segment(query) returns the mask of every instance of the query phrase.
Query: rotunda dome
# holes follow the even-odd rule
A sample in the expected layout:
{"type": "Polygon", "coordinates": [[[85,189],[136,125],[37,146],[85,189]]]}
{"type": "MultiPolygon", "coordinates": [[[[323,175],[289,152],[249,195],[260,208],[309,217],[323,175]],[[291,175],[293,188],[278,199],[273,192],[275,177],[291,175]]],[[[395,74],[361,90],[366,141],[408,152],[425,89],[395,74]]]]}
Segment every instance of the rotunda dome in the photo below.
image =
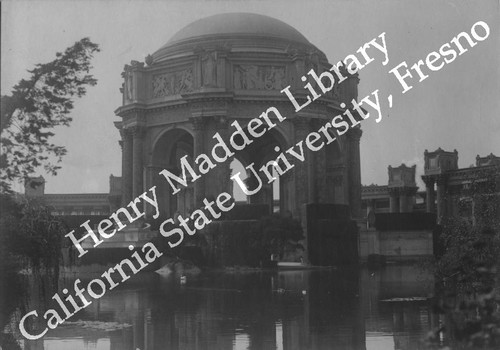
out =
{"type": "Polygon", "coordinates": [[[179,54],[179,52],[191,48],[197,44],[204,44],[208,42],[223,41],[232,42],[250,40],[255,41],[251,46],[255,47],[255,43],[259,41],[276,42],[281,42],[286,45],[293,44],[301,46],[315,47],[300,32],[291,26],[279,20],[268,16],[252,13],[225,13],[215,15],[200,19],[186,26],[175,34],[158,50],[152,55],[155,62],[179,54]]]}
{"type": "Polygon", "coordinates": [[[250,13],[223,13],[200,19],[190,24],[179,31],[165,44],[169,45],[177,42],[205,36],[226,35],[244,35],[273,37],[301,43],[308,44],[309,42],[301,33],[291,26],[281,21],[274,18],[258,14],[250,13]]]}

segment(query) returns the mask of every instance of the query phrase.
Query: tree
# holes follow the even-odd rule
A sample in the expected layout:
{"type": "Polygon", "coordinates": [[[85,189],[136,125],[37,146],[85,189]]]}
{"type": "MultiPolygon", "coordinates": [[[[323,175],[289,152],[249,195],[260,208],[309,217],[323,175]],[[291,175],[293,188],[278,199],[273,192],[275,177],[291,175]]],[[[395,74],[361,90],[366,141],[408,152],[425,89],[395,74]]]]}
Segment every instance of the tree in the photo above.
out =
{"type": "MultiPolygon", "coordinates": [[[[39,298],[42,294],[29,292],[34,287],[29,287],[29,279],[31,278],[34,284],[44,296],[43,300],[50,300],[50,296],[57,290],[59,267],[61,260],[61,246],[63,237],[67,230],[67,226],[57,217],[52,216],[49,208],[33,198],[16,198],[10,195],[0,193],[0,329],[4,329],[11,319],[11,315],[19,308],[22,314],[30,310],[29,303],[39,298]],[[30,272],[28,277],[19,273],[22,268],[30,272]]],[[[0,348],[9,349],[20,349],[12,334],[0,332],[0,348]]]]}
{"type": "Polygon", "coordinates": [[[98,82],[89,72],[92,67],[91,60],[96,52],[100,51],[98,45],[92,42],[87,38],[83,38],[61,53],[56,53],[56,59],[48,63],[35,65],[35,68],[28,72],[32,75],[27,79],[23,79],[13,87],[11,95],[1,97],[1,121],[0,128],[1,132],[0,145],[1,149],[0,164],[0,189],[4,192],[10,191],[10,183],[22,179],[36,171],[39,167],[43,167],[49,174],[55,175],[60,168],[58,164],[66,153],[66,147],[52,144],[51,137],[55,135],[51,130],[57,126],[69,126],[72,119],[70,115],[75,97],[81,97],[85,95],[87,86],[93,86],[98,82]]]}
{"type": "Polygon", "coordinates": [[[443,222],[443,230],[440,237],[444,250],[436,261],[437,295],[437,310],[445,315],[444,327],[431,334],[430,341],[440,344],[440,333],[444,332],[452,349],[498,349],[500,342],[500,286],[499,282],[500,252],[500,167],[491,167],[471,174],[468,179],[468,189],[464,194],[473,209],[469,215],[452,217],[443,222]]]}

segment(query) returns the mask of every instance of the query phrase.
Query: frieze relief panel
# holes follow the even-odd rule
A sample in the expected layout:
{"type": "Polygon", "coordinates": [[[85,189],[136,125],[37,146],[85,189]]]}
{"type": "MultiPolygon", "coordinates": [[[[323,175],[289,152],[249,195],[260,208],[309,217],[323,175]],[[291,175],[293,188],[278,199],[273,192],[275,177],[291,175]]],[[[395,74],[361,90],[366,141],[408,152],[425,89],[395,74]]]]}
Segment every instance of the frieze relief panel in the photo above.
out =
{"type": "Polygon", "coordinates": [[[194,83],[193,70],[191,67],[182,71],[162,74],[154,75],[152,79],[153,98],[169,96],[183,93],[192,92],[194,83]]]}
{"type": "Polygon", "coordinates": [[[235,89],[250,90],[281,90],[287,86],[286,75],[286,71],[284,66],[269,66],[247,65],[235,65],[233,68],[233,83],[235,89]]]}

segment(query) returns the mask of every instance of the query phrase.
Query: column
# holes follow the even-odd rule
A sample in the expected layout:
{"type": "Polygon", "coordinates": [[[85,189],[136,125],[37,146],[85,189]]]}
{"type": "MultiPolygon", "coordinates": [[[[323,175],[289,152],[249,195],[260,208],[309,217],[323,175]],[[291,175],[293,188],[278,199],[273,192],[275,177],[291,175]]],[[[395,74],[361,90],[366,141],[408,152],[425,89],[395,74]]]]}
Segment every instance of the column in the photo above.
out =
{"type": "Polygon", "coordinates": [[[428,177],[423,178],[423,179],[426,185],[426,212],[429,213],[434,213],[435,211],[435,194],[434,185],[435,181],[434,178],[428,177]]]}
{"type": "Polygon", "coordinates": [[[407,203],[407,207],[406,211],[409,212],[413,212],[414,210],[414,206],[416,202],[415,199],[416,194],[418,190],[418,187],[410,187],[406,188],[407,203]]]}
{"type": "MultiPolygon", "coordinates": [[[[313,152],[315,155],[315,172],[316,192],[316,197],[319,203],[328,203],[328,192],[326,182],[327,175],[326,172],[326,143],[319,151],[313,152]]],[[[324,120],[318,119],[313,127],[317,130],[324,124],[324,120]]]]}
{"type": "MultiPolygon", "coordinates": [[[[216,184],[216,188],[213,188],[211,195],[216,196],[220,193],[225,192],[232,193],[232,185],[233,183],[230,179],[231,174],[230,165],[231,160],[229,159],[224,162],[219,164],[218,164],[216,168],[212,170],[212,175],[210,176],[215,176],[217,179],[216,184]]],[[[223,141],[228,145],[229,145],[228,124],[229,124],[227,118],[224,116],[218,116],[213,118],[214,122],[214,130],[211,134],[219,133],[223,141]]],[[[213,142],[210,147],[212,148],[215,144],[216,141],[212,138],[213,142]]],[[[230,150],[232,150],[230,145],[228,146],[230,150]]],[[[219,150],[219,156],[221,153],[219,150]]]]}
{"type": "Polygon", "coordinates": [[[312,152],[308,150],[304,150],[308,161],[307,163],[308,189],[308,203],[318,203],[317,186],[316,178],[317,174],[316,170],[315,170],[317,158],[316,160],[316,152],[312,152]]]}
{"type": "Polygon", "coordinates": [[[445,190],[446,180],[444,176],[443,175],[439,175],[436,180],[437,184],[437,223],[440,224],[442,223],[442,218],[446,215],[445,211],[446,205],[445,190]]]}
{"type": "Polygon", "coordinates": [[[399,203],[399,212],[401,213],[405,213],[409,211],[408,208],[408,191],[404,188],[400,190],[399,203]]]}
{"type": "Polygon", "coordinates": [[[396,188],[389,188],[390,202],[390,213],[395,213],[399,212],[398,190],[397,188],[396,188]]]}
{"type": "MultiPolygon", "coordinates": [[[[305,150],[305,158],[304,162],[296,161],[294,162],[295,166],[294,172],[295,182],[295,206],[293,216],[299,218],[303,205],[308,203],[309,199],[308,167],[310,162],[309,156],[311,155],[305,150]]],[[[304,140],[309,132],[309,119],[302,117],[297,117],[293,120],[294,126],[295,140],[304,140]]]]}
{"type": "Polygon", "coordinates": [[[122,206],[127,205],[132,199],[132,181],[133,173],[132,175],[133,155],[133,149],[132,142],[133,144],[132,134],[129,129],[122,129],[122,180],[122,190],[121,188],[122,196],[122,206]]]}
{"type": "Polygon", "coordinates": [[[367,210],[366,215],[367,229],[374,227],[375,223],[376,203],[374,199],[369,199],[367,202],[367,210]]]}
{"type": "Polygon", "coordinates": [[[144,129],[141,127],[135,126],[137,127],[132,128],[133,136],[133,171],[132,194],[133,198],[137,197],[144,192],[143,181],[143,145],[144,129]]]}
{"type": "MultiPolygon", "coordinates": [[[[202,117],[195,117],[190,119],[193,125],[193,160],[195,160],[200,154],[204,153],[204,144],[205,122],[202,117]]],[[[194,182],[194,203],[195,209],[201,206],[204,198],[205,198],[205,178],[206,177],[202,176],[194,182]]]]}
{"type": "Polygon", "coordinates": [[[362,130],[358,127],[354,127],[348,132],[349,152],[349,180],[348,184],[349,188],[349,203],[351,210],[351,214],[353,218],[357,218],[361,217],[361,180],[360,157],[360,139],[362,135],[362,130]]]}

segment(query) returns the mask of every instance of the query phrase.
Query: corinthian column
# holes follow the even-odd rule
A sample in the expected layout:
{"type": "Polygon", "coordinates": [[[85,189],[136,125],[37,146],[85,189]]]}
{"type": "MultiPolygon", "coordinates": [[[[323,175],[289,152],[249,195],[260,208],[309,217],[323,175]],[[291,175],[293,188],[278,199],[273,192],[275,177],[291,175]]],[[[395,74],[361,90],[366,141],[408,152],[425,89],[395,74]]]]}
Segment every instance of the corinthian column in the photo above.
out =
{"type": "MultiPolygon", "coordinates": [[[[295,171],[294,169],[296,199],[294,216],[300,216],[302,205],[309,202],[310,198],[310,192],[314,187],[309,183],[310,175],[309,167],[311,162],[310,155],[310,151],[304,149],[305,157],[304,162],[295,161],[295,171]]],[[[304,140],[308,134],[310,129],[309,123],[309,119],[301,117],[298,117],[293,120],[296,140],[304,140]]]]}
{"type": "Polygon", "coordinates": [[[400,191],[400,201],[399,206],[400,204],[400,210],[399,208],[400,213],[405,213],[410,212],[410,206],[411,201],[410,192],[411,194],[410,189],[406,188],[401,188],[400,191]]]}
{"type": "Polygon", "coordinates": [[[441,224],[442,222],[443,217],[447,214],[445,212],[446,210],[446,202],[445,193],[446,179],[443,175],[439,175],[437,178],[437,220],[438,224],[441,224]]]}
{"type": "MultiPolygon", "coordinates": [[[[204,140],[205,126],[205,122],[202,117],[195,117],[190,119],[193,125],[193,162],[200,154],[204,153],[204,140]]],[[[205,199],[205,178],[206,177],[202,176],[194,182],[194,204],[195,208],[201,207],[204,197],[205,199]]]]}
{"type": "Polygon", "coordinates": [[[360,139],[363,131],[358,127],[350,129],[347,135],[349,144],[349,160],[348,158],[349,166],[349,203],[351,210],[351,214],[353,218],[357,218],[361,217],[361,179],[360,156],[360,139]]]}
{"type": "Polygon", "coordinates": [[[138,196],[144,192],[143,183],[143,142],[144,132],[143,128],[139,127],[132,128],[133,138],[133,174],[132,197],[134,198],[138,196]]]}
{"type": "Polygon", "coordinates": [[[121,188],[122,196],[122,206],[124,206],[130,202],[132,198],[132,178],[133,174],[132,172],[133,158],[132,149],[133,151],[132,142],[132,134],[129,129],[121,129],[122,139],[122,190],[121,188]]]}
{"type": "Polygon", "coordinates": [[[397,188],[389,188],[390,202],[390,213],[395,213],[399,212],[399,204],[398,200],[399,196],[399,192],[397,188]]]}
{"type": "MultiPolygon", "coordinates": [[[[315,158],[314,156],[315,164],[314,170],[315,180],[315,202],[323,203],[327,203],[328,192],[327,188],[326,177],[327,179],[326,170],[326,145],[319,150],[314,152],[315,158]]],[[[317,119],[314,126],[316,130],[320,128],[324,123],[324,120],[317,119]]]]}
{"type": "Polygon", "coordinates": [[[435,181],[434,178],[430,177],[425,177],[423,176],[422,178],[424,181],[426,185],[426,211],[427,213],[431,213],[435,212],[435,208],[434,203],[435,199],[434,186],[435,181]]]}

